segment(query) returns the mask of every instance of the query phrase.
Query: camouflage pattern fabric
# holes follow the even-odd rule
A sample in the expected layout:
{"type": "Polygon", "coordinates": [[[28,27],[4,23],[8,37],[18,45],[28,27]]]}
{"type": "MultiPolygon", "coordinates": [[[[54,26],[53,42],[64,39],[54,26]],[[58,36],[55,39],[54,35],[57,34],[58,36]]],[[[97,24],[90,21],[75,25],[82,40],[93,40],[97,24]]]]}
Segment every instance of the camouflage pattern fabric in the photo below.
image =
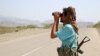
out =
{"type": "Polygon", "coordinates": [[[77,51],[77,49],[75,48],[67,48],[59,47],[58,49],[57,47],[58,56],[78,56],[77,51]]]}

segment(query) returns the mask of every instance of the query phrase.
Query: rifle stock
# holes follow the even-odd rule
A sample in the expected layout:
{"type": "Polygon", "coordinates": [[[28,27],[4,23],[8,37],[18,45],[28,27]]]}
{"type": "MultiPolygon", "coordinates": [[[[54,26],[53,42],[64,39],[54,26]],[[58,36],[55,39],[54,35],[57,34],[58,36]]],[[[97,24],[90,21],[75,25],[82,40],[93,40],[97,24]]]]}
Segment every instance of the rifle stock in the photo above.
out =
{"type": "Polygon", "coordinates": [[[83,44],[89,41],[90,41],[90,37],[89,39],[86,35],[83,40],[79,43],[77,50],[77,52],[80,52],[78,53],[83,54],[84,53],[80,48],[83,44]],[[87,40],[86,41],[86,39],[87,39],[87,40]]]}

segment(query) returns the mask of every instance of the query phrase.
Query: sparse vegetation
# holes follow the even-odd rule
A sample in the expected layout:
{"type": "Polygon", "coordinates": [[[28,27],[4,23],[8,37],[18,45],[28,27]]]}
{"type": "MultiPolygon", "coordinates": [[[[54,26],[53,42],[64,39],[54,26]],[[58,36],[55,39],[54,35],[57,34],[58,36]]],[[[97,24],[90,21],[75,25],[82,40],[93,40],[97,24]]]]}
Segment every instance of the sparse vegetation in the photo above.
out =
{"type": "Polygon", "coordinates": [[[13,32],[15,32],[16,28],[12,27],[0,27],[0,34],[8,33],[13,32]]]}
{"type": "Polygon", "coordinates": [[[46,29],[51,27],[52,25],[52,23],[48,24],[44,23],[46,24],[42,24],[44,25],[43,28],[47,28],[46,29]]]}
{"type": "Polygon", "coordinates": [[[29,28],[37,28],[37,26],[35,25],[29,25],[25,27],[29,28]]]}
{"type": "Polygon", "coordinates": [[[100,28],[100,22],[96,23],[93,27],[98,28],[100,28]]]}
{"type": "Polygon", "coordinates": [[[17,26],[16,28],[20,30],[24,29],[33,28],[39,28],[35,25],[29,25],[25,26],[17,26]]]}
{"type": "MultiPolygon", "coordinates": [[[[13,32],[17,32],[21,30],[32,28],[32,29],[36,28],[40,28],[47,29],[52,27],[52,23],[45,23],[44,22],[43,27],[40,27],[36,25],[28,25],[24,26],[26,25],[14,27],[0,27],[0,34],[9,33],[13,32]]],[[[60,23],[59,27],[63,26],[61,25],[60,23]]]]}
{"type": "Polygon", "coordinates": [[[26,25],[28,26],[23,26],[11,27],[2,27],[1,25],[0,30],[0,34],[9,33],[13,32],[17,32],[24,29],[33,28],[37,28],[37,26],[35,25],[26,25]]]}
{"type": "Polygon", "coordinates": [[[100,34],[100,21],[93,26],[93,27],[97,28],[97,29],[100,34]]]}
{"type": "MultiPolygon", "coordinates": [[[[43,28],[46,29],[51,28],[53,24],[54,23],[48,23],[50,24],[46,23],[44,24],[42,25],[44,25],[43,28]]],[[[63,24],[59,24],[59,28],[63,27],[63,24]]]]}

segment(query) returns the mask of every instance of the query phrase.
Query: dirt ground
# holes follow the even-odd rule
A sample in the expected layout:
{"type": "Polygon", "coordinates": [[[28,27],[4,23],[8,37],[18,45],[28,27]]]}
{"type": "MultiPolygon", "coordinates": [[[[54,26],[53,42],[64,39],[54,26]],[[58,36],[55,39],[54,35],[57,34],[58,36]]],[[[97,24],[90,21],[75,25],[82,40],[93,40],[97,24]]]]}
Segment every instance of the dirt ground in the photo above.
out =
{"type": "Polygon", "coordinates": [[[23,38],[24,36],[27,37],[31,35],[34,35],[45,32],[50,31],[50,29],[41,29],[35,28],[37,29],[28,29],[22,30],[18,32],[7,33],[3,34],[0,35],[0,42],[3,42],[12,40],[20,38],[23,38]],[[8,36],[9,36],[9,37],[8,38],[8,36]]]}
{"type": "MultiPolygon", "coordinates": [[[[28,30],[23,30],[18,32],[8,33],[0,35],[0,56],[58,56],[57,53],[56,48],[57,50],[57,47],[61,46],[61,43],[58,38],[54,39],[51,39],[50,36],[50,29],[26,29],[28,30]]],[[[79,42],[79,44],[81,40],[86,36],[87,36],[92,40],[90,41],[89,42],[84,44],[81,48],[84,52],[85,53],[81,55],[80,53],[80,56],[100,56],[100,44],[99,46],[100,42],[100,37],[98,32],[97,29],[93,28],[81,28],[79,31],[79,37],[78,35],[79,42]]]]}

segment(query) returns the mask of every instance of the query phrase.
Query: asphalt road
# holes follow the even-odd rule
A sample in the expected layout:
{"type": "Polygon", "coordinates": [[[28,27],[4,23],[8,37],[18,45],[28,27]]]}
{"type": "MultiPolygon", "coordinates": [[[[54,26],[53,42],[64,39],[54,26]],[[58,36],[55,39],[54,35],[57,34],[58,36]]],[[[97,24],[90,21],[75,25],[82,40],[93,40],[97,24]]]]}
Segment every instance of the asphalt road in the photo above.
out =
{"type": "MultiPolygon", "coordinates": [[[[49,35],[50,37],[50,32],[44,32],[46,33],[37,34],[33,35],[35,34],[29,36],[25,38],[21,38],[14,40],[6,42],[4,42],[0,43],[0,56],[58,56],[56,50],[56,48],[60,46],[61,43],[58,38],[54,39],[50,39],[49,35]]],[[[83,37],[87,36],[92,39],[91,40],[91,41],[83,45],[81,49],[84,50],[84,54],[79,56],[100,56],[100,38],[99,34],[96,29],[92,28],[82,28],[84,29],[80,29],[79,38],[79,43],[83,38],[83,37]]]]}

